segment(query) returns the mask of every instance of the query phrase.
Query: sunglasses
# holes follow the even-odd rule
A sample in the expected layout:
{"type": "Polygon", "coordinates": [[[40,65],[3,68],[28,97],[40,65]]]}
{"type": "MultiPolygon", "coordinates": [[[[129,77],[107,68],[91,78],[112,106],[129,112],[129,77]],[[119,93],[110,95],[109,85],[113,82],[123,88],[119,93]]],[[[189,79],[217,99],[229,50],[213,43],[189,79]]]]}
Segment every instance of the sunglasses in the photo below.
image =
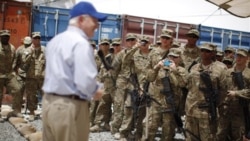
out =
{"type": "Polygon", "coordinates": [[[229,61],[224,61],[222,62],[226,65],[232,65],[233,63],[229,61]]]}
{"type": "Polygon", "coordinates": [[[168,37],[162,36],[161,38],[166,40],[170,40],[170,38],[168,37]]]}
{"type": "Polygon", "coordinates": [[[201,49],[201,52],[208,53],[212,53],[212,51],[205,49],[201,49]]]}
{"type": "Polygon", "coordinates": [[[225,53],[230,54],[234,52],[228,50],[226,51],[225,52],[225,53]]]}
{"type": "Polygon", "coordinates": [[[39,37],[35,37],[32,39],[42,39],[39,37]]]}
{"type": "Polygon", "coordinates": [[[186,37],[193,38],[199,38],[195,35],[189,35],[186,37]]]}
{"type": "Polygon", "coordinates": [[[125,40],[128,42],[129,41],[134,41],[136,40],[132,38],[130,39],[125,40]]]}
{"type": "Polygon", "coordinates": [[[104,43],[100,45],[106,46],[110,45],[108,43],[104,43]]]}
{"type": "Polygon", "coordinates": [[[111,45],[115,47],[120,46],[119,44],[113,44],[111,45]]]}

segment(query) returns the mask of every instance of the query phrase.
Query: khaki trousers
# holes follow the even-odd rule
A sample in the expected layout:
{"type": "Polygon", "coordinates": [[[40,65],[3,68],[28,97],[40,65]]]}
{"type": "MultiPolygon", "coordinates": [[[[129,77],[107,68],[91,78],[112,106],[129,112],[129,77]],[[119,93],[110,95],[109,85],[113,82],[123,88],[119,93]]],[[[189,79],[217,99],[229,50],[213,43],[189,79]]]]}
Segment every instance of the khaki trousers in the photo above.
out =
{"type": "Polygon", "coordinates": [[[89,135],[89,108],[88,101],[75,100],[67,97],[57,96],[55,95],[45,94],[42,101],[42,105],[43,109],[42,113],[43,129],[43,141],[88,141],[89,135]]]}

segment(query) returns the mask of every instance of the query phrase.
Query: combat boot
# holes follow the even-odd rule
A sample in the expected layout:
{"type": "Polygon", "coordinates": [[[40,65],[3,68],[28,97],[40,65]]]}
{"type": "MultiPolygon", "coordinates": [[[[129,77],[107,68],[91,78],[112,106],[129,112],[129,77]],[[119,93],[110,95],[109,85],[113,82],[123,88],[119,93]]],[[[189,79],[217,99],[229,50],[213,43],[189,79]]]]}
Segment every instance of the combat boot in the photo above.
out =
{"type": "Polygon", "coordinates": [[[121,137],[120,133],[118,132],[114,134],[114,138],[117,140],[119,140],[121,137]]]}
{"type": "Polygon", "coordinates": [[[100,132],[101,130],[101,129],[100,125],[97,124],[95,125],[90,128],[90,132],[100,132]]]}
{"type": "Polygon", "coordinates": [[[109,123],[105,123],[103,127],[105,131],[110,131],[110,127],[109,123]]]}
{"type": "Polygon", "coordinates": [[[29,115],[29,119],[27,119],[31,122],[35,120],[35,116],[33,115],[29,115]]]}
{"type": "Polygon", "coordinates": [[[5,120],[0,117],[0,123],[3,123],[5,120]]]}

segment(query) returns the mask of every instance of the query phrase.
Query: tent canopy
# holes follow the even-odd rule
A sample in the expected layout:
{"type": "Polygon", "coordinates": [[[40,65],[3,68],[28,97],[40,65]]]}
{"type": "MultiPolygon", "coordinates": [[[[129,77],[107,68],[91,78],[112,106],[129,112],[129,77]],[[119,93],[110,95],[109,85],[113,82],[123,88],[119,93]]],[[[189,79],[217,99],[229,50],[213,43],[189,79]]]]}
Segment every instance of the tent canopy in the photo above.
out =
{"type": "Polygon", "coordinates": [[[250,17],[250,0],[205,0],[209,2],[210,2],[227,11],[233,15],[237,16],[238,17],[245,18],[250,17]]]}

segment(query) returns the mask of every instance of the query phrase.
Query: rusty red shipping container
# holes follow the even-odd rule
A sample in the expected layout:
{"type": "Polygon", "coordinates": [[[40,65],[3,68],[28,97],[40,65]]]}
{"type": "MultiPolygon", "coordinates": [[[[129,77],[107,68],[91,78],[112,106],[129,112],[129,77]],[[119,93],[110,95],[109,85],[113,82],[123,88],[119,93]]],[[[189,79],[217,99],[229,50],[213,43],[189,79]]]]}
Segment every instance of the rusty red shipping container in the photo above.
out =
{"type": "Polygon", "coordinates": [[[139,17],[130,15],[122,15],[121,20],[122,18],[122,34],[123,44],[125,41],[125,37],[127,33],[133,33],[139,35],[146,35],[150,37],[152,43],[155,43],[157,39],[157,35],[158,37],[161,33],[161,30],[165,28],[173,30],[175,32],[174,37],[175,35],[175,40],[177,40],[182,43],[186,43],[186,39],[185,34],[192,28],[197,28],[197,25],[189,24],[185,23],[181,23],[170,21],[161,20],[148,18],[143,17],[139,17]]]}
{"type": "Polygon", "coordinates": [[[22,2],[6,0],[1,0],[0,3],[0,8],[1,6],[0,13],[0,29],[7,29],[11,31],[10,43],[14,45],[16,48],[21,45],[22,40],[25,36],[30,35],[31,27],[31,13],[32,3],[30,2],[22,2]]]}

